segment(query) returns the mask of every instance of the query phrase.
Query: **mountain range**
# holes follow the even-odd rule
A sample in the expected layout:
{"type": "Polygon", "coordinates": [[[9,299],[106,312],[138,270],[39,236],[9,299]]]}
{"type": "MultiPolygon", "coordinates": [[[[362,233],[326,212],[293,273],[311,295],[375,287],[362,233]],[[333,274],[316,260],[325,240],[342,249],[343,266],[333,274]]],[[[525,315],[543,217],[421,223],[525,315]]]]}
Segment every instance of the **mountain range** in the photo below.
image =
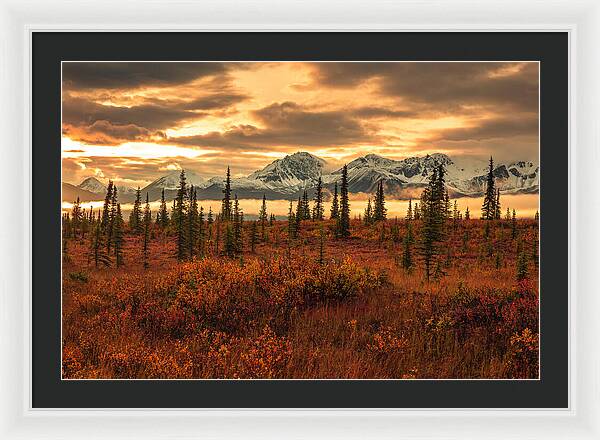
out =
{"type": "MultiPolygon", "coordinates": [[[[349,193],[373,193],[379,182],[383,181],[388,198],[404,199],[418,197],[434,169],[442,163],[447,171],[446,180],[450,195],[456,197],[481,195],[484,190],[489,165],[487,161],[463,156],[453,159],[444,154],[436,153],[420,157],[412,157],[401,160],[392,160],[372,153],[347,163],[349,193]]],[[[326,161],[306,152],[298,152],[277,160],[245,177],[231,178],[232,191],[240,198],[262,198],[264,194],[269,199],[295,199],[305,190],[312,194],[318,178],[322,178],[325,191],[332,192],[335,185],[340,183],[342,169],[327,172],[328,166],[326,161]]],[[[503,193],[536,193],[539,189],[539,166],[531,161],[517,161],[509,163],[495,165],[494,172],[497,185],[503,193]]],[[[63,182],[63,200],[72,202],[78,195],[82,201],[103,200],[107,186],[95,177],[88,177],[77,186],[63,182]]],[[[186,170],[187,183],[196,186],[198,199],[222,199],[224,185],[224,177],[205,178],[190,170],[186,170]]],[[[180,170],[174,170],[141,189],[142,195],[148,194],[150,201],[159,200],[164,188],[167,201],[175,197],[179,180],[180,170]]],[[[119,201],[130,202],[135,198],[135,189],[118,186],[119,201]]]]}

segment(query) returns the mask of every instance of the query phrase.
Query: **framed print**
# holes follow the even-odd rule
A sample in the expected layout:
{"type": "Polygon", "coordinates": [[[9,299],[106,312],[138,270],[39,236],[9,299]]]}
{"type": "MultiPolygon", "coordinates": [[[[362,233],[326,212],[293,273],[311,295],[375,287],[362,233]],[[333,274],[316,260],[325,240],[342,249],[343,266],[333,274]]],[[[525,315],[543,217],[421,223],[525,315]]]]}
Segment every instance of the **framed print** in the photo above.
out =
{"type": "MultiPolygon", "coordinates": [[[[13,169],[6,171],[7,203],[30,218],[30,234],[9,215],[5,230],[24,231],[8,239],[6,266],[15,292],[29,292],[23,297],[7,296],[9,307],[21,305],[26,322],[7,319],[7,355],[14,360],[21,340],[26,355],[19,376],[24,394],[16,408],[5,425],[59,436],[57,417],[69,417],[82,433],[88,421],[106,420],[106,435],[156,437],[176,424],[174,435],[281,437],[294,432],[303,437],[369,437],[375,428],[393,438],[403,423],[408,436],[462,436],[458,427],[470,423],[472,436],[559,437],[575,428],[577,438],[597,438],[589,418],[593,411],[594,358],[593,286],[590,255],[598,234],[590,231],[595,205],[591,180],[597,161],[579,141],[592,138],[598,88],[591,80],[597,55],[574,58],[588,44],[598,7],[582,1],[569,16],[580,26],[459,28],[395,26],[303,27],[215,26],[127,28],[26,26],[26,62],[7,76],[25,89],[25,105],[12,85],[5,101],[25,111],[6,115],[24,130],[4,130],[21,148],[6,151],[26,170],[22,186],[13,169]],[[515,418],[514,426],[501,425],[506,417],[515,418]]],[[[419,7],[400,5],[390,10],[418,13],[419,7]]],[[[21,21],[28,24],[27,13],[16,7],[21,21]]],[[[466,4],[456,1],[456,20],[466,4]]],[[[181,13],[195,10],[188,5],[176,6],[181,13]]],[[[125,18],[134,3],[123,2],[125,18]]],[[[426,5],[422,12],[442,16],[426,5]]]]}
{"type": "MultiPolygon", "coordinates": [[[[188,404],[156,395],[165,406],[213,406],[201,397],[208,388],[224,398],[219,407],[235,404],[220,389],[253,397],[241,406],[263,406],[256,394],[285,406],[315,406],[314,396],[331,389],[318,405],[326,407],[355,406],[342,393],[374,393],[369,406],[407,406],[422,387],[474,389],[467,401],[447,400],[443,406],[492,406],[478,389],[522,390],[523,397],[512,403],[508,394],[503,406],[567,407],[566,334],[558,334],[568,320],[565,296],[542,296],[546,281],[555,286],[567,282],[566,271],[543,272],[565,258],[566,237],[558,239],[568,220],[561,206],[546,203],[541,185],[541,161],[550,172],[565,161],[567,151],[552,144],[567,141],[566,125],[545,123],[566,120],[567,74],[567,33],[477,34],[482,55],[454,50],[475,34],[277,33],[286,54],[264,52],[275,34],[242,33],[80,34],[33,34],[34,84],[38,84],[35,66],[40,66],[40,106],[53,103],[43,92],[59,92],[61,205],[60,240],[61,295],[33,295],[34,316],[57,307],[61,318],[58,382],[47,363],[34,364],[34,404],[47,405],[63,393],[45,391],[46,387],[101,388],[89,404],[107,406],[99,396],[110,387],[150,387],[164,379],[170,388],[198,389],[188,404]],[[213,46],[220,56],[168,61],[138,52],[136,60],[108,61],[95,54],[88,62],[78,54],[82,43],[88,56],[113,41],[136,48],[143,39],[164,57],[185,42],[213,46]],[[74,54],[60,59],[57,89],[48,88],[52,46],[74,54]],[[419,54],[396,52],[412,40],[419,42],[419,54]],[[352,58],[335,56],[342,43],[354,47],[352,58]],[[495,60],[504,47],[512,47],[514,60],[495,60]],[[309,51],[300,43],[320,42],[319,51],[309,51]],[[555,239],[541,247],[545,227],[555,239]],[[551,139],[546,153],[540,138],[551,139]],[[240,38],[253,43],[240,48],[240,38]]],[[[38,325],[44,353],[51,348],[52,326],[38,325]]],[[[35,94],[33,127],[38,137],[52,118],[37,119],[35,94]]],[[[39,155],[45,171],[55,160],[39,155]]],[[[555,195],[566,189],[549,181],[555,195]]]]}

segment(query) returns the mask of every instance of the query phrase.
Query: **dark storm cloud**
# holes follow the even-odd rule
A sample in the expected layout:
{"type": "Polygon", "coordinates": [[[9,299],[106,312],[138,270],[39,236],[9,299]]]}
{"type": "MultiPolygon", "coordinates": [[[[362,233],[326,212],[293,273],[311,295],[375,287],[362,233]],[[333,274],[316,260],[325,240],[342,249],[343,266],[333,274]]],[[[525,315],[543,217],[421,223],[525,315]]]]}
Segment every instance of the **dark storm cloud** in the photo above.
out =
{"type": "Polygon", "coordinates": [[[263,128],[252,125],[239,125],[223,132],[214,132],[203,135],[171,138],[167,141],[186,145],[227,147],[231,149],[260,148],[278,146],[289,146],[293,148],[303,146],[319,146],[342,145],[371,140],[373,137],[359,122],[344,111],[312,111],[292,102],[275,103],[253,112],[253,116],[265,127],[263,128]]]}
{"type": "Polygon", "coordinates": [[[510,106],[520,110],[535,111],[538,105],[538,63],[482,63],[313,63],[313,77],[316,84],[334,87],[353,87],[369,79],[379,79],[382,94],[420,103],[455,105],[495,105],[510,106]],[[502,72],[502,69],[511,69],[517,65],[521,66],[520,70],[514,72],[508,71],[502,72]]]}
{"type": "Polygon", "coordinates": [[[132,62],[64,62],[62,68],[63,87],[70,89],[110,89],[133,88],[148,86],[166,86],[186,83],[201,77],[221,74],[226,71],[226,66],[221,63],[192,62],[188,63],[132,62]]]}
{"type": "Polygon", "coordinates": [[[78,125],[90,125],[97,121],[108,121],[114,125],[124,125],[131,124],[151,130],[157,130],[171,128],[183,121],[201,116],[196,113],[167,105],[147,104],[135,105],[131,107],[127,107],[99,104],[82,98],[68,97],[63,98],[63,123],[78,125]]]}

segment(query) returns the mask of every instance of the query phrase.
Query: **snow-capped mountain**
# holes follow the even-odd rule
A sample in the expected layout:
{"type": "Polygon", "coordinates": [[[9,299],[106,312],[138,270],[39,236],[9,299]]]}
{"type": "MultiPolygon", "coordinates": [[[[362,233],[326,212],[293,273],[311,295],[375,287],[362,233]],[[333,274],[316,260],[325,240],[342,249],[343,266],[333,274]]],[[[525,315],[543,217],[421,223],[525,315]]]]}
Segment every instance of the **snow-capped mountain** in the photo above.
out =
{"type": "MultiPolygon", "coordinates": [[[[483,193],[489,165],[487,161],[475,158],[463,157],[454,160],[445,154],[436,153],[422,157],[413,157],[398,161],[385,158],[372,154],[356,159],[348,164],[348,171],[349,191],[370,193],[374,191],[378,183],[383,180],[387,192],[399,198],[414,196],[414,189],[421,188],[426,185],[434,169],[443,164],[447,173],[446,180],[449,190],[454,196],[469,195],[478,195],[483,193]]],[[[507,164],[499,164],[495,166],[494,173],[498,187],[504,192],[537,192],[539,183],[539,168],[531,162],[521,162],[507,164]]],[[[341,169],[333,172],[334,180],[326,179],[329,183],[341,181],[341,169]]]]}
{"type": "Polygon", "coordinates": [[[273,188],[277,187],[283,190],[316,182],[322,174],[322,170],[326,163],[324,160],[305,152],[298,152],[276,160],[264,168],[253,173],[247,178],[251,180],[258,180],[273,188]]]}
{"type": "MultiPolygon", "coordinates": [[[[348,163],[349,193],[372,193],[381,180],[384,184],[389,198],[403,198],[416,197],[427,183],[434,169],[443,164],[446,170],[446,182],[452,196],[480,196],[484,190],[489,165],[488,160],[464,156],[453,158],[439,152],[421,157],[412,157],[401,160],[394,160],[373,154],[360,157],[348,163]]],[[[341,182],[341,168],[327,174],[327,161],[305,152],[298,152],[277,160],[245,177],[231,177],[232,192],[240,198],[262,198],[264,194],[269,199],[295,199],[306,189],[311,197],[317,180],[321,176],[325,190],[332,192],[335,184],[341,182]]],[[[497,185],[503,193],[533,193],[539,190],[539,166],[532,162],[519,161],[505,164],[495,164],[494,171],[497,185]]],[[[195,186],[198,199],[222,199],[225,181],[224,176],[206,178],[192,171],[185,170],[187,184],[195,186]]],[[[168,201],[175,197],[179,183],[180,170],[175,170],[156,180],[141,190],[143,198],[147,192],[151,201],[160,199],[163,188],[168,201]]],[[[77,187],[87,192],[101,195],[105,194],[106,186],[96,178],[90,176],[77,187]]],[[[135,189],[119,187],[119,199],[125,202],[133,200],[135,189]]]]}
{"type": "MultiPolygon", "coordinates": [[[[85,191],[100,195],[101,195],[103,199],[106,194],[107,189],[107,185],[103,183],[95,177],[88,177],[81,182],[77,187],[85,191]]],[[[136,190],[132,188],[122,185],[117,185],[118,195],[120,200],[125,202],[129,201],[135,197],[136,190]]]]}

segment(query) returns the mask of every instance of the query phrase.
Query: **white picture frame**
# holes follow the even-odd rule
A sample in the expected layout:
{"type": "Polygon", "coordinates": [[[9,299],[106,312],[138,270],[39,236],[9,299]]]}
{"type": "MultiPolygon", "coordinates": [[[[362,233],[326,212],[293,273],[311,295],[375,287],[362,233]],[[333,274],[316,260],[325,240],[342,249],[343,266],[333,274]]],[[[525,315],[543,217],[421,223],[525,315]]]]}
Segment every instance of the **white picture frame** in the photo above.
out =
{"type": "Polygon", "coordinates": [[[600,216],[600,200],[592,182],[600,163],[600,31],[600,2],[593,0],[492,0],[475,2],[471,0],[387,1],[254,0],[245,2],[210,0],[195,2],[108,0],[100,2],[57,0],[0,0],[0,85],[1,181],[7,209],[0,217],[1,250],[0,255],[0,439],[161,438],[344,438],[467,438],[588,439],[600,438],[600,348],[598,344],[600,321],[596,317],[600,304],[600,287],[595,273],[600,237],[595,224],[600,216]],[[31,89],[31,33],[44,30],[55,31],[204,31],[269,30],[304,31],[568,31],[570,36],[570,115],[568,176],[556,176],[569,184],[570,201],[564,203],[569,212],[570,253],[569,257],[570,291],[570,406],[563,410],[444,410],[135,410],[39,410],[31,407],[31,342],[30,299],[32,282],[31,263],[31,89]]]}

